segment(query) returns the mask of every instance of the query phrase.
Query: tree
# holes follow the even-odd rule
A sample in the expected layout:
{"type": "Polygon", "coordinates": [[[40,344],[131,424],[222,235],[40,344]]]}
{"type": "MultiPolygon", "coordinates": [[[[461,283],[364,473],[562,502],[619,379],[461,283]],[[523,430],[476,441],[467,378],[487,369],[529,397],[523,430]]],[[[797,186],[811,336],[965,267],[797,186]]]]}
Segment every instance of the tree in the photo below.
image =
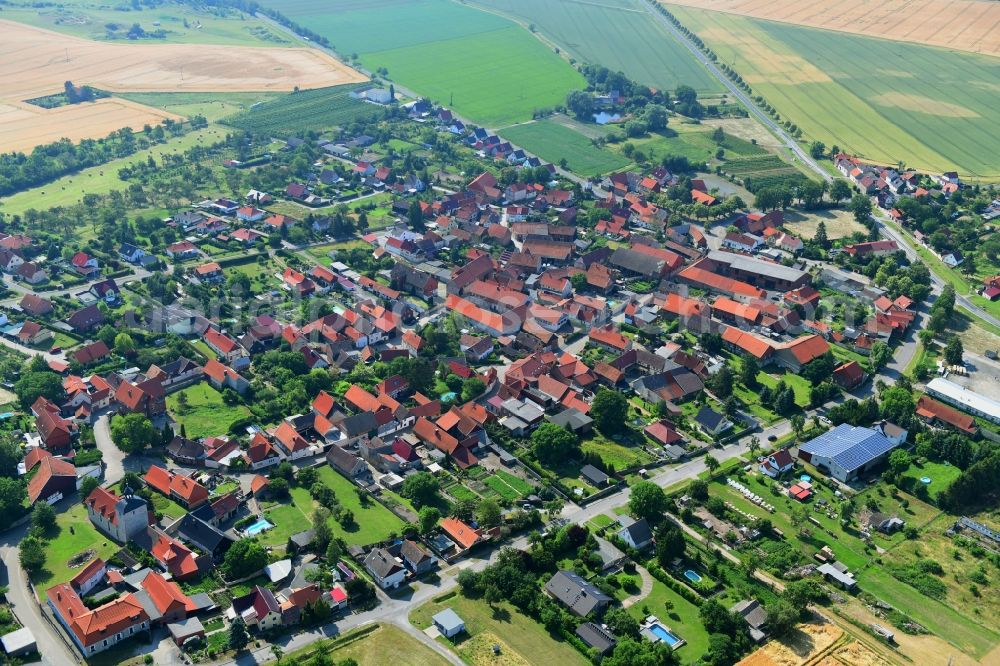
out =
{"type": "Polygon", "coordinates": [[[329,509],[324,506],[320,506],[315,509],[312,522],[314,534],[313,543],[317,552],[325,553],[331,543],[335,538],[332,527],[330,523],[331,514],[329,509]]]}
{"type": "Polygon", "coordinates": [[[550,422],[544,422],[531,434],[532,449],[537,459],[544,464],[551,464],[563,460],[574,457],[577,452],[578,442],[577,436],[566,428],[550,422]]]}
{"type": "Polygon", "coordinates": [[[824,156],[826,148],[825,144],[820,141],[813,141],[810,146],[810,155],[815,159],[820,159],[824,156]]]}
{"type": "Polygon", "coordinates": [[[588,285],[587,274],[582,272],[577,272],[570,278],[575,293],[579,293],[586,289],[588,285]]]}
{"type": "Polygon", "coordinates": [[[32,510],[31,521],[32,528],[43,534],[45,534],[56,526],[56,515],[52,506],[47,502],[37,502],[32,510]]]}
{"type": "Polygon", "coordinates": [[[591,405],[590,415],[594,422],[595,427],[604,434],[609,436],[623,432],[625,427],[628,409],[628,404],[625,398],[621,393],[602,387],[598,391],[591,405]]]}
{"type": "Polygon", "coordinates": [[[740,382],[747,388],[754,391],[759,385],[758,376],[760,371],[760,367],[755,358],[748,355],[743,357],[742,356],[739,377],[740,382]]]}
{"type": "Polygon", "coordinates": [[[830,197],[834,202],[838,203],[843,200],[848,199],[851,195],[852,191],[849,183],[842,179],[835,179],[830,187],[830,197]]]}
{"type": "Polygon", "coordinates": [[[650,131],[660,131],[666,128],[668,124],[668,117],[667,110],[664,106],[656,104],[651,104],[646,107],[645,114],[645,121],[650,131]]]}
{"type": "Polygon", "coordinates": [[[118,448],[127,454],[143,450],[157,441],[157,432],[152,423],[146,416],[140,413],[130,413],[123,416],[119,415],[112,417],[110,429],[112,438],[118,448]]]}
{"type": "Polygon", "coordinates": [[[856,221],[867,226],[871,225],[872,206],[871,199],[866,195],[859,193],[853,196],[850,203],[850,208],[854,216],[856,221]]]}
{"type": "Polygon", "coordinates": [[[705,464],[710,473],[713,473],[719,468],[721,464],[719,460],[713,456],[707,454],[704,459],[705,464]]]}
{"type": "Polygon", "coordinates": [[[724,365],[716,374],[711,377],[709,381],[711,390],[719,399],[724,400],[732,395],[733,391],[733,374],[730,368],[724,365]]]}
{"type": "Polygon", "coordinates": [[[418,200],[414,200],[409,206],[407,215],[410,228],[416,232],[421,232],[425,230],[424,217],[423,211],[418,200]]]}
{"type": "Polygon", "coordinates": [[[829,240],[825,223],[822,219],[818,224],[814,239],[815,243],[825,250],[830,248],[831,244],[829,240]]]}
{"type": "Polygon", "coordinates": [[[93,491],[96,488],[100,485],[100,481],[92,476],[86,476],[81,483],[80,494],[82,498],[87,498],[93,491]]]}
{"type": "Polygon", "coordinates": [[[791,426],[795,434],[796,439],[800,439],[805,427],[805,420],[804,416],[800,414],[797,414],[792,416],[790,420],[791,426]]]}
{"type": "Polygon", "coordinates": [[[908,452],[902,449],[894,449],[889,456],[887,466],[887,471],[891,477],[898,478],[910,466],[911,462],[910,456],[908,452]]]}
{"type": "Polygon", "coordinates": [[[14,390],[23,408],[29,408],[41,396],[58,403],[64,395],[61,377],[54,372],[46,371],[31,371],[23,375],[14,385],[14,390]]]}
{"type": "Polygon", "coordinates": [[[623,608],[614,608],[606,612],[604,617],[604,621],[616,636],[637,639],[640,637],[638,621],[633,617],[623,608]]]}
{"type": "Polygon", "coordinates": [[[835,359],[831,353],[827,352],[807,363],[801,370],[799,374],[815,386],[830,378],[836,365],[835,359]]]}
{"type": "Polygon", "coordinates": [[[26,572],[32,574],[41,571],[45,564],[46,559],[45,552],[42,540],[33,535],[29,535],[21,540],[19,548],[19,557],[20,563],[26,572]]]}
{"type": "Polygon", "coordinates": [[[884,341],[877,341],[873,343],[869,358],[869,368],[873,371],[877,371],[886,365],[892,357],[892,350],[884,341]]]}
{"type": "Polygon", "coordinates": [[[245,648],[249,641],[249,636],[243,617],[237,616],[230,625],[228,632],[228,647],[238,652],[245,648]]]}
{"type": "Polygon", "coordinates": [[[486,388],[485,382],[476,375],[465,380],[462,385],[461,394],[461,398],[463,402],[468,402],[482,395],[486,388]]]}
{"type": "Polygon", "coordinates": [[[589,120],[594,108],[594,101],[592,96],[588,92],[577,90],[573,90],[568,93],[566,99],[566,107],[579,118],[589,120]]]}
{"type": "Polygon", "coordinates": [[[436,527],[441,517],[440,511],[434,507],[426,506],[420,509],[418,518],[419,522],[419,529],[420,533],[426,535],[433,531],[436,527]]]}
{"type": "Polygon", "coordinates": [[[656,553],[658,561],[662,567],[667,567],[671,565],[675,559],[683,557],[685,552],[685,542],[682,531],[676,526],[668,522],[663,525],[656,533],[655,544],[656,542],[656,553]]]}
{"type": "Polygon", "coordinates": [[[17,477],[18,464],[23,457],[21,451],[19,443],[9,434],[0,435],[0,477],[17,477]]]}
{"type": "Polygon", "coordinates": [[[692,498],[698,501],[704,501],[709,498],[707,481],[695,478],[690,483],[687,492],[692,498]]]}
{"type": "Polygon", "coordinates": [[[725,133],[722,127],[716,127],[712,134],[712,140],[717,144],[721,144],[725,139],[725,133]]]}
{"type": "Polygon", "coordinates": [[[640,481],[632,487],[628,504],[631,515],[636,518],[644,518],[652,524],[659,523],[668,507],[668,499],[662,488],[650,481],[640,481]]]}
{"type": "Polygon", "coordinates": [[[946,363],[950,366],[958,366],[963,364],[963,357],[964,351],[962,343],[958,336],[953,335],[948,340],[944,348],[944,358],[946,363]]]}
{"type": "Polygon", "coordinates": [[[255,574],[268,564],[268,552],[256,539],[241,539],[233,544],[226,553],[221,568],[224,574],[230,579],[236,580],[255,574]]]}
{"type": "Polygon", "coordinates": [[[494,499],[486,498],[481,501],[478,506],[476,512],[476,519],[481,526],[489,528],[494,527],[500,524],[502,513],[500,505],[494,499]]]}
{"type": "Polygon", "coordinates": [[[122,332],[117,334],[114,340],[114,348],[115,352],[122,356],[129,357],[133,356],[136,351],[136,346],[134,341],[130,335],[126,332],[122,332]]]}
{"type": "Polygon", "coordinates": [[[760,438],[756,434],[750,437],[748,445],[748,451],[753,459],[755,458],[760,450],[761,446],[760,438]]]}
{"type": "Polygon", "coordinates": [[[438,496],[440,485],[436,478],[428,472],[418,472],[407,477],[402,488],[402,494],[411,499],[414,504],[419,507],[427,504],[431,504],[435,502],[438,496]]]}
{"type": "Polygon", "coordinates": [[[288,498],[290,493],[289,484],[284,478],[279,477],[270,480],[268,484],[268,491],[275,499],[283,499],[288,498]]]}
{"type": "Polygon", "coordinates": [[[773,636],[779,638],[785,635],[793,629],[799,618],[799,612],[791,603],[784,599],[778,599],[766,607],[767,615],[767,625],[768,629],[773,636]]]}

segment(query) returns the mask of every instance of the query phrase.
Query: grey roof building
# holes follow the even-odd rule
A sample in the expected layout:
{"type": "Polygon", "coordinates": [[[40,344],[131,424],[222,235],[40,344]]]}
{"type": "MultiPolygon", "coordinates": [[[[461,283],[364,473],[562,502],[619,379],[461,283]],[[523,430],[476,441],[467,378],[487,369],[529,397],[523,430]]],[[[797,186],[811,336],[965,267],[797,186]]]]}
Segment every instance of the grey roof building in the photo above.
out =
{"type": "Polygon", "coordinates": [[[607,485],[611,478],[605,473],[592,465],[588,464],[581,469],[580,474],[583,478],[593,485],[599,488],[602,488],[607,485]]]}
{"type": "Polygon", "coordinates": [[[602,627],[592,622],[585,622],[578,626],[575,633],[588,647],[596,649],[600,655],[605,655],[613,649],[616,644],[616,640],[613,635],[602,627]]]}
{"type": "Polygon", "coordinates": [[[662,275],[665,267],[665,261],[661,259],[626,248],[620,248],[613,253],[609,260],[610,265],[615,267],[627,274],[655,279],[662,275]]]}
{"type": "Polygon", "coordinates": [[[761,641],[765,636],[765,632],[764,628],[767,621],[767,612],[758,600],[753,600],[742,600],[730,607],[729,611],[738,615],[744,619],[748,626],[751,637],[755,642],[761,641]]]}
{"type": "Polygon", "coordinates": [[[569,408],[549,418],[550,422],[565,428],[575,433],[579,434],[587,432],[592,429],[593,419],[587,415],[575,409],[569,408]]]}
{"type": "Polygon", "coordinates": [[[36,651],[36,641],[34,636],[30,629],[25,627],[3,635],[0,641],[6,654],[10,657],[18,657],[26,655],[36,651]]]}
{"type": "Polygon", "coordinates": [[[613,598],[606,595],[593,585],[574,572],[565,570],[560,570],[545,584],[545,590],[554,598],[579,616],[587,616],[592,613],[599,614],[609,605],[613,598]]]}

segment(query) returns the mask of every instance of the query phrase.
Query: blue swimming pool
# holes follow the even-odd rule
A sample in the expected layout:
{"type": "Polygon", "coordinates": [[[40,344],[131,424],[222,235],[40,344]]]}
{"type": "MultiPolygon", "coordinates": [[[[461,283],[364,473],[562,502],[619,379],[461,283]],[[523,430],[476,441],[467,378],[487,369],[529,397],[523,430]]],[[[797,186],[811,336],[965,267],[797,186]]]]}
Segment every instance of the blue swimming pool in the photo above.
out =
{"type": "Polygon", "coordinates": [[[667,628],[660,624],[656,623],[649,626],[649,630],[661,640],[670,646],[673,647],[682,641],[680,638],[672,634],[667,628]]]}
{"type": "Polygon", "coordinates": [[[811,482],[811,478],[809,474],[804,474],[800,476],[800,480],[806,482],[811,482]]]}
{"type": "Polygon", "coordinates": [[[246,527],[243,531],[249,536],[254,536],[271,528],[274,525],[262,517],[261,519],[246,527]]]}
{"type": "Polygon", "coordinates": [[[701,582],[702,578],[699,574],[692,570],[689,569],[684,572],[685,577],[690,581],[694,583],[701,582]]]}
{"type": "Polygon", "coordinates": [[[442,402],[446,402],[453,401],[457,397],[457,393],[453,392],[448,392],[441,395],[440,398],[442,402]]]}

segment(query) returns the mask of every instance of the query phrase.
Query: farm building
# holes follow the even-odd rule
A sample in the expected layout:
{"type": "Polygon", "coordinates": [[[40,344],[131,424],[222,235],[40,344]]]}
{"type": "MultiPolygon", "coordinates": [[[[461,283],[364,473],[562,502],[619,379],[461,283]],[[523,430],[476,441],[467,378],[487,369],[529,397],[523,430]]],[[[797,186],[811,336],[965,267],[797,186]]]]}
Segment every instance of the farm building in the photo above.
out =
{"type": "Polygon", "coordinates": [[[841,424],[804,444],[799,449],[798,455],[800,459],[813,465],[842,482],[852,481],[868,470],[880,464],[898,444],[891,441],[881,432],[874,429],[841,424]]]}

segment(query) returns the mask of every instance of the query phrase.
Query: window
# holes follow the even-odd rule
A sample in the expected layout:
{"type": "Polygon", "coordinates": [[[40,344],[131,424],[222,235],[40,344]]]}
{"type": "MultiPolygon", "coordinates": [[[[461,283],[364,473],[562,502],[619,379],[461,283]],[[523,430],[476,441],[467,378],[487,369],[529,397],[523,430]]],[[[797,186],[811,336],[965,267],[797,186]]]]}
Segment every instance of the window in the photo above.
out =
{"type": "Polygon", "coordinates": [[[103,646],[107,647],[108,643],[107,639],[104,639],[103,642],[103,646]]]}

